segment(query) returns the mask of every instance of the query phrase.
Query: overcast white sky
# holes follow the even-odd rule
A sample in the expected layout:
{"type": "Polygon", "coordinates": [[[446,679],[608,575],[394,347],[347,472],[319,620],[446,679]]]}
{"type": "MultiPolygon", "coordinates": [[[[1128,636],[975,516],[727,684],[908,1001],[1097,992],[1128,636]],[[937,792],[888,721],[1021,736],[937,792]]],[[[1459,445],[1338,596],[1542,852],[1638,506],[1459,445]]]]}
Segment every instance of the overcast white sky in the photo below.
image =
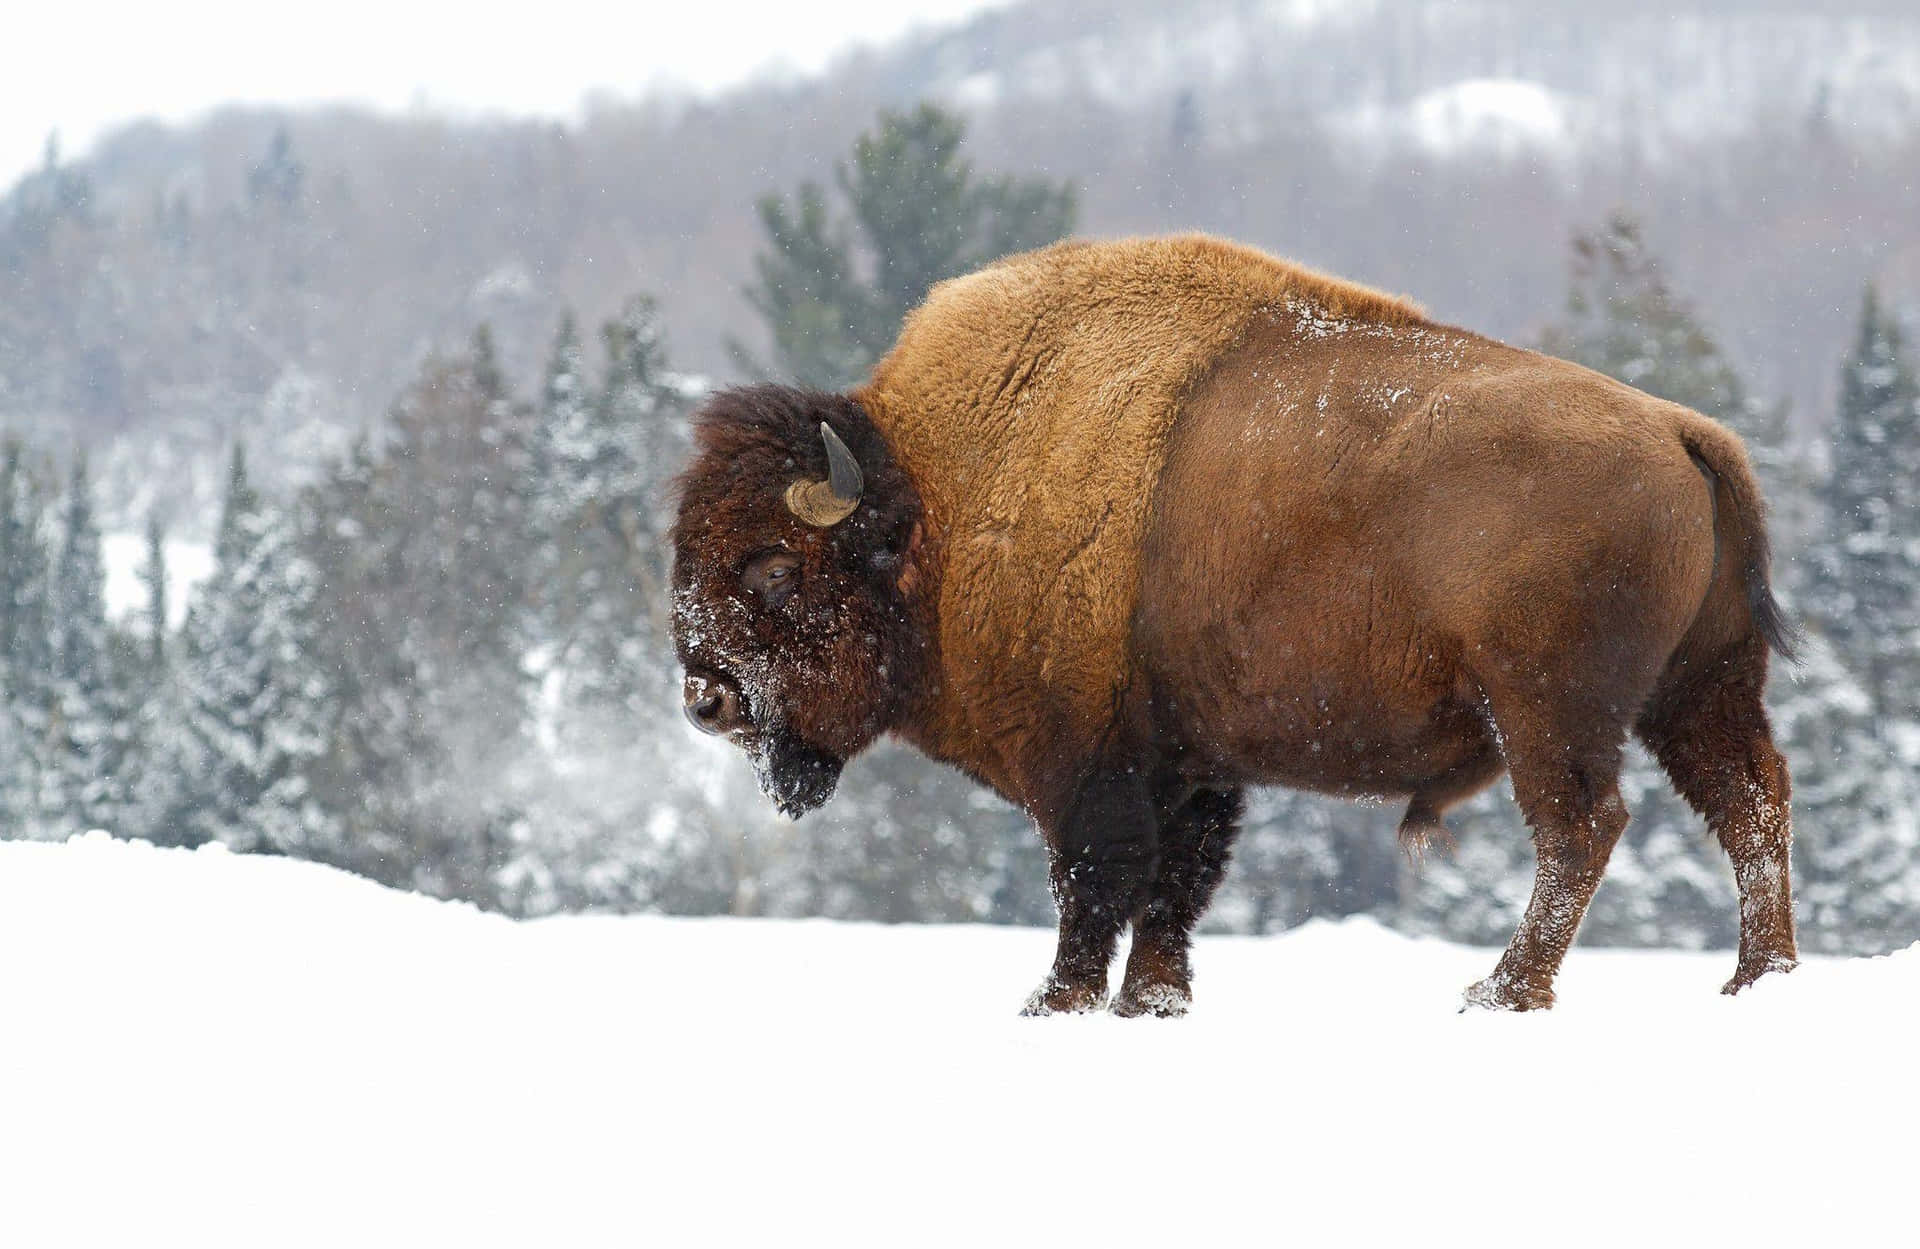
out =
{"type": "Polygon", "coordinates": [[[731,85],[774,63],[802,73],[819,69],[850,43],[881,41],[917,25],[950,21],[1008,0],[745,0],[738,2],[616,0],[525,0],[507,7],[478,0],[320,0],[298,5],[276,0],[156,0],[128,3],[52,2],[9,6],[0,31],[0,189],[38,163],[47,133],[58,130],[64,153],[77,156],[107,127],[144,115],[183,121],[224,102],[358,101],[393,110],[416,108],[569,116],[588,92],[602,89],[631,94],[668,81],[707,91],[731,85]]]}

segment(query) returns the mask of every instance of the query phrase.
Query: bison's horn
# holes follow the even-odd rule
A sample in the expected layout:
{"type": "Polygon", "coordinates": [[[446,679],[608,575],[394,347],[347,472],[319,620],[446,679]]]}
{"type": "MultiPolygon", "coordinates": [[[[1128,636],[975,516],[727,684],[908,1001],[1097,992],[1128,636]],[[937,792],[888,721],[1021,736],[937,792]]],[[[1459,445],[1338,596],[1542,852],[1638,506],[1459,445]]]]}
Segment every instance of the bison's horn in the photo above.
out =
{"type": "Polygon", "coordinates": [[[788,488],[785,501],[792,512],[810,524],[820,527],[827,527],[837,524],[851,514],[859,504],[864,484],[863,475],[851,452],[825,421],[820,427],[829,463],[828,480],[796,482],[788,488]]]}

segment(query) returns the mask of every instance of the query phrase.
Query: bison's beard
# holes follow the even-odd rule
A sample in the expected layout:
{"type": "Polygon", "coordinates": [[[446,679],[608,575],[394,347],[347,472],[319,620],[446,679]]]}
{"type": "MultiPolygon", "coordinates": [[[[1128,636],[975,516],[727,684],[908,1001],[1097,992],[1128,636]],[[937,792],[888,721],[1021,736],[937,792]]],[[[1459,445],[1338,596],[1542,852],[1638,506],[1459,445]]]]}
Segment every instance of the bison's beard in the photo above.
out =
{"type": "Polygon", "coordinates": [[[806,743],[783,726],[770,726],[752,746],[750,754],[757,780],[765,793],[787,817],[797,819],[825,803],[835,792],[844,761],[806,743]]]}

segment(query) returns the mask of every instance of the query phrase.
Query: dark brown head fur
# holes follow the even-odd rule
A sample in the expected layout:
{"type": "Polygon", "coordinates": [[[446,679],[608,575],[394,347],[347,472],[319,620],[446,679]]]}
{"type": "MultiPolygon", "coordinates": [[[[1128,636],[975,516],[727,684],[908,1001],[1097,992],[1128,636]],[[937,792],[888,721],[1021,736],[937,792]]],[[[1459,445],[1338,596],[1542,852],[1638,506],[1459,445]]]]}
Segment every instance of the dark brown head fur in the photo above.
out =
{"type": "Polygon", "coordinates": [[[922,516],[918,495],[861,406],[845,396],[771,384],[726,390],[710,399],[695,416],[696,455],[678,482],[679,508],[672,532],[675,645],[689,679],[690,705],[695,688],[728,688],[737,699],[741,718],[725,730],[749,754],[765,792],[789,815],[798,816],[830,798],[843,763],[895,724],[926,672],[929,631],[914,556],[922,516]],[[785,494],[795,481],[825,479],[829,461],[819,428],[824,420],[852,451],[866,480],[859,506],[844,521],[823,528],[791,512],[785,494]],[[775,591],[763,577],[769,561],[785,567],[775,591]]]}

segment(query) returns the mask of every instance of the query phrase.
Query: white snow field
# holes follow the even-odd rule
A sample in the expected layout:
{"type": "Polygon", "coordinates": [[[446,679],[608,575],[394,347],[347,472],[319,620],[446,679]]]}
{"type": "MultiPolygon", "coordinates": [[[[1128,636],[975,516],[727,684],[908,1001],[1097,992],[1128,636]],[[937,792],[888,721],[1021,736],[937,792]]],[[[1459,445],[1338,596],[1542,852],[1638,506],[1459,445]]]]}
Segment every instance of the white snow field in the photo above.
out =
{"type": "Polygon", "coordinates": [[[1920,1235],[1920,948],[1872,961],[1816,962],[1734,1000],[1717,995],[1732,956],[1574,951],[1552,1014],[1456,1014],[1460,989],[1490,967],[1492,952],[1399,937],[1371,923],[1315,924],[1281,938],[1201,941],[1195,1013],[1181,1021],[1015,1017],[1050,956],[1051,934],[1034,930],[596,916],[518,924],[292,861],[157,849],[92,835],[65,845],[0,843],[0,1245],[593,1245],[1420,1244],[1424,1245],[1913,1244],[1920,1235]]]}

